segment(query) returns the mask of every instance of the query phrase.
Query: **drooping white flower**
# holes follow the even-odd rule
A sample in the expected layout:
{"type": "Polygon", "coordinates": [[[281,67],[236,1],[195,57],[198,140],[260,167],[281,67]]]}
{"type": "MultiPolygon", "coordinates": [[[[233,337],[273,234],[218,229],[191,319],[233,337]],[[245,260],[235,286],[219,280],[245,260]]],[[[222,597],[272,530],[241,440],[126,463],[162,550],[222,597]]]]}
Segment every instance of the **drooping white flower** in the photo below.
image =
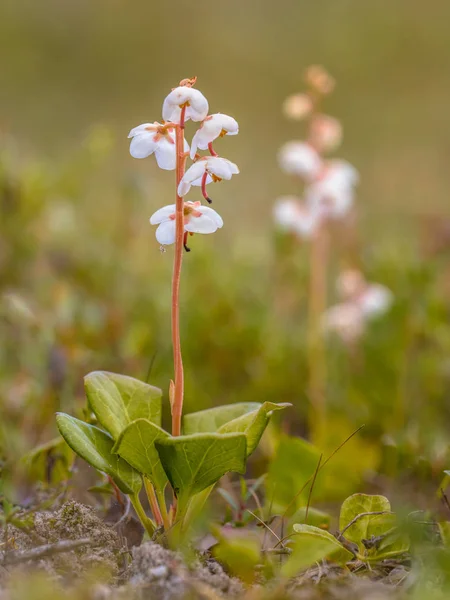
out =
{"type": "Polygon", "coordinates": [[[279,227],[285,231],[293,233],[302,238],[309,238],[311,237],[320,221],[320,216],[318,212],[312,210],[306,206],[296,196],[282,196],[276,200],[273,211],[274,218],[279,227]]]}
{"type": "Polygon", "coordinates": [[[364,315],[359,305],[350,302],[345,302],[330,307],[324,314],[322,318],[322,326],[326,333],[332,332],[338,335],[344,343],[351,344],[358,340],[364,332],[365,326],[365,322],[364,315]]]}
{"type": "MultiPolygon", "coordinates": [[[[184,218],[184,232],[208,234],[212,233],[223,226],[223,221],[219,214],[211,208],[206,206],[202,206],[200,201],[195,202],[185,201],[183,210],[184,218]]],[[[169,245],[175,243],[176,229],[176,205],[172,204],[164,207],[155,212],[150,218],[151,225],[159,225],[156,231],[156,239],[162,245],[169,245]]]]}
{"type": "Polygon", "coordinates": [[[294,120],[301,120],[308,116],[311,112],[313,107],[313,103],[311,97],[307,94],[301,93],[297,93],[287,97],[283,104],[283,110],[286,116],[294,120]]]}
{"type": "Polygon", "coordinates": [[[380,284],[368,284],[365,290],[358,299],[358,303],[364,315],[369,318],[381,315],[387,312],[393,303],[393,294],[388,288],[380,284]]]}
{"type": "Polygon", "coordinates": [[[332,160],[327,163],[322,171],[318,180],[309,185],[305,192],[306,203],[311,207],[321,210],[323,214],[329,217],[338,219],[343,217],[347,214],[354,202],[354,188],[359,178],[356,169],[346,161],[342,160],[332,160]]]}
{"type": "Polygon", "coordinates": [[[350,268],[342,271],[339,275],[336,282],[336,289],[339,297],[346,301],[358,298],[364,291],[367,285],[365,278],[361,271],[355,268],[350,268]]]}
{"type": "Polygon", "coordinates": [[[219,137],[226,135],[237,135],[239,131],[239,126],[237,122],[234,118],[224,114],[218,113],[206,117],[192,139],[190,157],[194,159],[198,148],[202,150],[206,150],[209,144],[219,137]]]}
{"type": "Polygon", "coordinates": [[[317,115],[311,120],[309,134],[309,140],[311,144],[318,152],[325,153],[333,152],[342,142],[342,125],[336,118],[326,115],[317,115]]]}
{"type": "MultiPolygon", "coordinates": [[[[174,128],[169,127],[157,122],[152,123],[146,123],[133,128],[129,133],[128,138],[132,138],[130,145],[130,154],[135,158],[142,159],[147,157],[154,153],[159,167],[166,170],[173,170],[176,166],[176,148],[174,128]]],[[[189,145],[185,140],[184,145],[184,151],[189,152],[189,145]]]]}
{"type": "Polygon", "coordinates": [[[392,304],[394,297],[391,291],[383,285],[379,284],[368,283],[361,272],[356,269],[349,269],[342,272],[337,280],[337,291],[341,298],[358,306],[365,318],[371,318],[383,314],[388,311],[392,304]]]}
{"type": "Polygon", "coordinates": [[[239,173],[238,166],[226,159],[221,157],[209,156],[211,157],[203,157],[196,161],[186,172],[179,183],[178,192],[179,196],[185,196],[190,190],[191,186],[202,186],[202,191],[205,198],[207,198],[205,190],[205,185],[213,181],[216,182],[223,179],[227,180],[231,179],[233,175],[239,173]]]}
{"type": "Polygon", "coordinates": [[[183,107],[186,106],[184,121],[191,120],[196,122],[204,120],[208,113],[209,107],[208,102],[204,95],[198,90],[187,85],[175,87],[168,95],[163,102],[162,113],[164,120],[176,123],[180,123],[181,112],[183,107]]]}
{"type": "Polygon", "coordinates": [[[307,83],[316,91],[322,94],[328,94],[332,92],[335,86],[335,81],[333,77],[329,74],[323,66],[319,65],[312,65],[307,69],[305,78],[307,83]]]}
{"type": "Polygon", "coordinates": [[[278,156],[280,167],[287,173],[297,175],[306,180],[311,181],[317,178],[322,168],[322,161],[319,155],[311,145],[303,142],[292,141],[285,144],[281,147],[278,156]]]}

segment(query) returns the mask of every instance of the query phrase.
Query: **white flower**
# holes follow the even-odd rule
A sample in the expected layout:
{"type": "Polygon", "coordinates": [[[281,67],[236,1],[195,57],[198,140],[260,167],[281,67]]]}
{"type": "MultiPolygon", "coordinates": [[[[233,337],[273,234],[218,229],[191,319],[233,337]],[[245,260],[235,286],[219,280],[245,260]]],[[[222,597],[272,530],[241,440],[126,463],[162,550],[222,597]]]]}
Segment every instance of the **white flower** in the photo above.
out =
{"type": "Polygon", "coordinates": [[[356,169],[346,161],[340,160],[334,160],[328,162],[321,174],[319,179],[310,185],[305,192],[305,196],[308,206],[321,210],[323,214],[332,218],[342,218],[347,214],[353,204],[354,198],[354,188],[359,178],[356,169]]]}
{"type": "Polygon", "coordinates": [[[322,66],[318,65],[311,65],[306,72],[306,81],[310,86],[321,94],[328,94],[332,92],[335,86],[335,80],[322,66]]]}
{"type": "Polygon", "coordinates": [[[300,238],[310,238],[319,223],[320,217],[319,213],[310,209],[300,202],[298,198],[294,196],[283,196],[278,198],[274,206],[273,212],[275,221],[279,226],[283,230],[297,234],[300,238]]]}
{"type": "Polygon", "coordinates": [[[231,179],[232,175],[240,173],[238,168],[234,163],[224,158],[211,156],[209,157],[203,157],[196,161],[186,172],[180,182],[178,189],[179,196],[184,196],[189,192],[192,185],[197,186],[202,186],[202,190],[204,197],[208,199],[206,195],[205,186],[212,181],[216,182],[223,179],[227,180],[231,179]]]}
{"type": "Polygon", "coordinates": [[[192,140],[190,157],[194,159],[198,148],[202,150],[206,150],[209,144],[219,137],[226,135],[237,135],[239,131],[239,127],[237,122],[234,118],[224,114],[218,113],[217,114],[209,115],[202,123],[192,140]]]}
{"type": "Polygon", "coordinates": [[[317,115],[311,120],[310,129],[309,140],[312,146],[322,153],[327,153],[336,149],[342,143],[342,125],[336,118],[326,115],[317,115]]]}
{"type": "Polygon", "coordinates": [[[318,176],[322,168],[322,161],[319,155],[314,148],[307,143],[292,141],[283,145],[279,152],[278,157],[280,166],[286,173],[298,175],[307,181],[312,181],[318,176]]]}
{"type": "MultiPolygon", "coordinates": [[[[135,158],[141,159],[149,156],[154,153],[159,167],[166,170],[173,170],[176,166],[176,147],[174,129],[157,122],[152,123],[146,123],[133,128],[129,133],[128,138],[132,138],[130,145],[130,154],[135,158]]],[[[189,152],[189,146],[185,140],[184,147],[185,152],[189,152]]]]}
{"type": "Polygon", "coordinates": [[[186,85],[174,88],[164,100],[162,111],[163,119],[170,122],[179,123],[180,121],[182,107],[186,106],[185,115],[185,121],[190,119],[197,122],[205,119],[208,113],[209,108],[208,101],[200,91],[186,85]]]}
{"type": "MultiPolygon", "coordinates": [[[[219,214],[214,210],[206,206],[202,206],[200,202],[185,201],[184,204],[184,232],[208,234],[212,233],[223,226],[223,221],[219,214]]],[[[164,207],[155,212],[149,220],[152,225],[159,225],[156,231],[156,238],[159,243],[163,245],[173,244],[175,242],[176,228],[176,205],[172,204],[164,207]]]]}
{"type": "Polygon", "coordinates": [[[353,300],[359,297],[361,293],[363,293],[367,285],[364,275],[357,269],[347,269],[341,272],[337,278],[336,287],[339,296],[344,300],[353,300]]]}
{"type": "Polygon", "coordinates": [[[312,112],[313,104],[310,96],[306,94],[301,93],[297,93],[287,97],[283,104],[283,110],[286,116],[294,120],[302,120],[312,112]]]}
{"type": "Polygon", "coordinates": [[[387,288],[380,284],[368,284],[364,292],[360,296],[357,301],[364,315],[369,318],[381,315],[387,312],[393,303],[393,293],[387,288]]]}
{"type": "Polygon", "coordinates": [[[358,340],[364,332],[365,326],[364,315],[360,307],[356,304],[349,302],[337,304],[328,309],[324,314],[322,318],[322,326],[326,332],[332,332],[336,334],[346,343],[352,343],[358,340]]]}

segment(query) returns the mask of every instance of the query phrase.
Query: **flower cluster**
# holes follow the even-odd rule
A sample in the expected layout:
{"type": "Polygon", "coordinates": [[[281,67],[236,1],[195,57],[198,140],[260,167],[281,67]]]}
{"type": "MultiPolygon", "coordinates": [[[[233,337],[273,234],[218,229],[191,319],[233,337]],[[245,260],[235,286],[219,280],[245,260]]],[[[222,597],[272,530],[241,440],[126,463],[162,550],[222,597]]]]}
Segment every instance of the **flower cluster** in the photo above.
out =
{"type": "Polygon", "coordinates": [[[325,158],[340,145],[342,138],[342,126],[336,118],[319,113],[319,101],[334,89],[335,82],[322,67],[314,66],[309,68],[306,74],[308,92],[293,95],[287,98],[284,105],[284,113],[290,118],[296,120],[308,119],[308,135],[305,141],[288,141],[279,151],[278,158],[280,166],[283,171],[300,179],[304,183],[303,198],[292,196],[283,196],[277,199],[274,209],[274,219],[281,229],[295,234],[302,238],[310,238],[326,219],[342,219],[348,214],[353,204],[355,187],[358,182],[358,174],[355,168],[345,160],[325,158]]]}
{"type": "Polygon", "coordinates": [[[393,303],[393,294],[389,289],[380,284],[368,283],[361,272],[355,269],[343,271],[338,278],[336,287],[340,302],[327,310],[323,317],[323,326],[326,331],[336,333],[346,343],[353,343],[361,337],[368,321],[387,312],[393,303]]]}
{"type": "MultiPolygon", "coordinates": [[[[208,101],[202,93],[193,87],[196,78],[184,80],[168,94],[163,103],[162,112],[163,122],[146,123],[132,129],[127,137],[131,138],[130,153],[134,158],[146,158],[154,153],[158,167],[168,170],[177,169],[177,152],[182,154],[181,173],[177,173],[177,199],[183,198],[184,246],[187,251],[186,241],[188,234],[201,233],[212,233],[223,226],[223,221],[216,211],[200,203],[184,199],[194,185],[200,187],[204,199],[211,204],[211,199],[207,191],[207,184],[230,179],[240,171],[235,164],[225,158],[218,156],[213,147],[215,140],[226,135],[237,135],[240,127],[235,119],[227,115],[219,113],[208,115],[209,109],[208,101]],[[189,120],[201,124],[194,135],[190,147],[184,138],[185,122],[189,120]],[[177,129],[183,129],[183,149],[177,148],[177,129]],[[185,162],[188,157],[194,162],[185,172],[185,162]],[[198,150],[209,151],[209,155],[204,156],[198,155],[198,150]]],[[[158,226],[155,236],[161,245],[174,244],[176,236],[176,204],[160,208],[151,216],[150,223],[158,226]]]]}

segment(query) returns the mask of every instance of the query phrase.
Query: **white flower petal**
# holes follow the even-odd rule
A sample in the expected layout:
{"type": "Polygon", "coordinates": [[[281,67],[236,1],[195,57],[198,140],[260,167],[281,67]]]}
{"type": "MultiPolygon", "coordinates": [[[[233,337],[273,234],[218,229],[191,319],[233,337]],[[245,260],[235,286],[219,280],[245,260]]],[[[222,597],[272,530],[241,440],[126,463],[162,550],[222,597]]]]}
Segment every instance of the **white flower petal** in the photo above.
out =
{"type": "Polygon", "coordinates": [[[285,144],[279,151],[278,158],[280,166],[286,173],[298,175],[307,181],[311,181],[318,176],[322,168],[322,160],[316,151],[309,145],[305,143],[292,141],[285,144]]]}
{"type": "Polygon", "coordinates": [[[207,216],[202,214],[200,217],[191,216],[189,220],[185,225],[184,229],[189,232],[206,234],[213,233],[218,229],[216,222],[211,219],[207,216]]]}
{"type": "Polygon", "coordinates": [[[168,205],[161,208],[156,211],[150,218],[150,224],[154,225],[158,224],[167,219],[173,214],[175,213],[176,209],[176,204],[171,204],[173,205],[168,205]]]}
{"type": "Polygon", "coordinates": [[[293,230],[295,227],[295,223],[298,216],[300,199],[294,196],[282,196],[276,200],[273,210],[273,215],[276,222],[282,229],[289,230],[293,230]]]}
{"type": "Polygon", "coordinates": [[[374,317],[382,314],[388,311],[393,302],[393,293],[387,288],[380,284],[369,284],[366,290],[359,299],[358,302],[364,315],[368,317],[374,317]]]}
{"type": "Polygon", "coordinates": [[[198,208],[198,211],[205,215],[210,219],[215,222],[217,228],[222,228],[223,224],[223,220],[221,216],[213,209],[207,206],[202,206],[198,208]]]}
{"type": "Polygon", "coordinates": [[[322,320],[322,325],[326,332],[335,332],[345,343],[352,343],[359,339],[364,332],[364,315],[359,306],[353,303],[348,302],[335,305],[329,308],[324,314],[322,320]]]}
{"type": "MultiPolygon", "coordinates": [[[[202,176],[193,181],[192,181],[191,185],[194,186],[201,186],[202,184],[202,182],[203,176],[202,176]]],[[[206,180],[206,184],[213,182],[212,176],[208,174],[206,180]]]]}
{"type": "Polygon", "coordinates": [[[135,158],[142,159],[147,157],[151,155],[155,150],[157,146],[157,142],[154,141],[155,134],[151,132],[144,132],[146,133],[141,133],[133,137],[130,144],[130,154],[135,158]]]}
{"type": "Polygon", "coordinates": [[[156,238],[159,243],[163,245],[169,245],[175,243],[176,231],[176,225],[175,220],[168,220],[162,222],[158,227],[156,231],[156,238]]]}
{"type": "Polygon", "coordinates": [[[185,112],[185,120],[202,121],[207,115],[209,108],[207,100],[199,90],[185,86],[179,86],[170,92],[164,101],[162,111],[164,121],[171,121],[176,123],[180,122],[181,111],[180,107],[184,104],[189,103],[185,112]]]}
{"type": "Polygon", "coordinates": [[[131,130],[128,135],[128,138],[131,138],[141,133],[144,133],[149,131],[149,127],[150,128],[155,131],[158,125],[159,124],[151,123],[145,123],[131,129],[131,130]]]}
{"type": "Polygon", "coordinates": [[[233,174],[238,174],[239,172],[238,166],[226,159],[221,157],[211,157],[207,159],[207,165],[206,169],[209,173],[213,174],[222,179],[230,180],[233,174]]]}
{"type": "Polygon", "coordinates": [[[174,170],[176,167],[176,147],[175,143],[171,143],[164,135],[159,141],[156,147],[155,151],[155,155],[158,166],[162,169],[167,170],[174,170]]]}
{"type": "Polygon", "coordinates": [[[186,171],[183,177],[180,182],[178,189],[178,193],[180,196],[184,196],[188,193],[193,182],[199,178],[201,179],[205,171],[207,165],[205,160],[198,160],[186,171]]]}

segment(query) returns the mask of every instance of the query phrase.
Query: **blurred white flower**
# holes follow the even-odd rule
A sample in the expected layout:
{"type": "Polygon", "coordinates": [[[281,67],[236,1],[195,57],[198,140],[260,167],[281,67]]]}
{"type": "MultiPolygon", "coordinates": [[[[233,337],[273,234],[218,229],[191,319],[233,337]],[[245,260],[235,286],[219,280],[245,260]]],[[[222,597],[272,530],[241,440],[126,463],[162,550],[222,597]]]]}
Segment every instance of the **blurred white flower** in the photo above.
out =
{"type": "Polygon", "coordinates": [[[349,302],[344,302],[331,307],[323,314],[322,324],[325,332],[332,332],[336,334],[346,343],[352,343],[358,340],[364,332],[365,324],[364,315],[360,307],[356,304],[349,302]]]}
{"type": "Polygon", "coordinates": [[[216,182],[223,179],[230,180],[234,174],[239,174],[238,166],[225,158],[210,156],[198,159],[185,173],[180,182],[178,189],[179,196],[185,196],[190,190],[192,186],[201,186],[203,195],[209,202],[210,200],[206,193],[205,185],[213,181],[216,182]]]}
{"type": "Polygon", "coordinates": [[[336,286],[339,296],[346,301],[351,302],[358,305],[365,317],[378,316],[388,311],[392,304],[394,298],[393,294],[386,286],[367,282],[363,274],[358,269],[347,269],[342,272],[337,279],[336,286]]]}
{"type": "Polygon", "coordinates": [[[285,231],[297,234],[300,238],[310,238],[314,232],[320,220],[320,216],[318,212],[313,211],[301,203],[300,199],[294,196],[282,196],[276,200],[273,211],[274,218],[279,227],[285,231]]]}
{"type": "Polygon", "coordinates": [[[206,117],[192,139],[191,150],[190,157],[194,159],[198,148],[202,150],[208,149],[208,145],[218,138],[227,135],[237,135],[239,131],[239,126],[237,122],[234,118],[224,114],[218,113],[206,117]]]}
{"type": "Polygon", "coordinates": [[[347,214],[354,202],[354,188],[359,178],[356,169],[346,161],[342,160],[333,160],[326,163],[324,168],[318,180],[312,183],[305,191],[305,196],[307,204],[312,208],[322,211],[323,215],[329,217],[338,219],[343,217],[347,214]]]}
{"type": "MultiPolygon", "coordinates": [[[[209,207],[201,205],[199,201],[195,202],[187,201],[184,204],[184,232],[208,234],[212,233],[223,226],[223,220],[217,212],[209,207]]],[[[159,225],[156,231],[156,238],[159,243],[163,245],[169,245],[175,243],[176,229],[176,205],[172,204],[164,207],[155,212],[150,218],[151,225],[159,225]]]]}
{"type": "Polygon", "coordinates": [[[361,271],[357,269],[346,269],[339,274],[336,283],[336,289],[339,297],[346,301],[356,299],[365,290],[367,283],[361,271]]]}
{"type": "Polygon", "coordinates": [[[317,115],[312,120],[310,124],[309,140],[312,146],[320,153],[329,153],[336,149],[342,143],[342,125],[336,118],[326,115],[317,115]]]}
{"type": "Polygon", "coordinates": [[[311,181],[317,178],[322,168],[322,161],[319,155],[313,147],[306,143],[302,142],[293,141],[285,144],[281,147],[278,156],[279,163],[282,170],[289,174],[294,174],[299,176],[307,181],[311,181]]]}
{"type": "Polygon", "coordinates": [[[335,85],[335,81],[333,77],[329,74],[323,66],[317,65],[312,65],[307,69],[305,78],[307,83],[316,91],[322,94],[327,94],[331,93],[334,89],[335,85]]]}
{"type": "Polygon", "coordinates": [[[184,120],[186,121],[190,119],[197,122],[205,119],[208,113],[209,108],[208,101],[200,91],[187,85],[183,85],[173,89],[164,100],[162,111],[163,120],[175,123],[180,123],[181,112],[183,107],[186,107],[184,120]]]}
{"type": "MultiPolygon", "coordinates": [[[[174,170],[176,166],[176,147],[174,129],[158,122],[146,123],[133,128],[129,133],[128,138],[132,138],[130,145],[130,154],[135,158],[142,159],[147,157],[154,153],[159,167],[166,170],[174,170]]],[[[189,152],[189,145],[185,140],[184,145],[184,151],[189,152]]]]}
{"type": "Polygon", "coordinates": [[[311,112],[313,107],[312,99],[309,95],[302,93],[297,93],[287,97],[283,104],[283,110],[286,116],[294,120],[301,120],[308,116],[311,112]]]}
{"type": "Polygon", "coordinates": [[[392,305],[394,296],[392,292],[386,287],[380,284],[368,284],[365,290],[359,297],[357,301],[364,315],[369,318],[381,315],[387,312],[392,305]]]}

